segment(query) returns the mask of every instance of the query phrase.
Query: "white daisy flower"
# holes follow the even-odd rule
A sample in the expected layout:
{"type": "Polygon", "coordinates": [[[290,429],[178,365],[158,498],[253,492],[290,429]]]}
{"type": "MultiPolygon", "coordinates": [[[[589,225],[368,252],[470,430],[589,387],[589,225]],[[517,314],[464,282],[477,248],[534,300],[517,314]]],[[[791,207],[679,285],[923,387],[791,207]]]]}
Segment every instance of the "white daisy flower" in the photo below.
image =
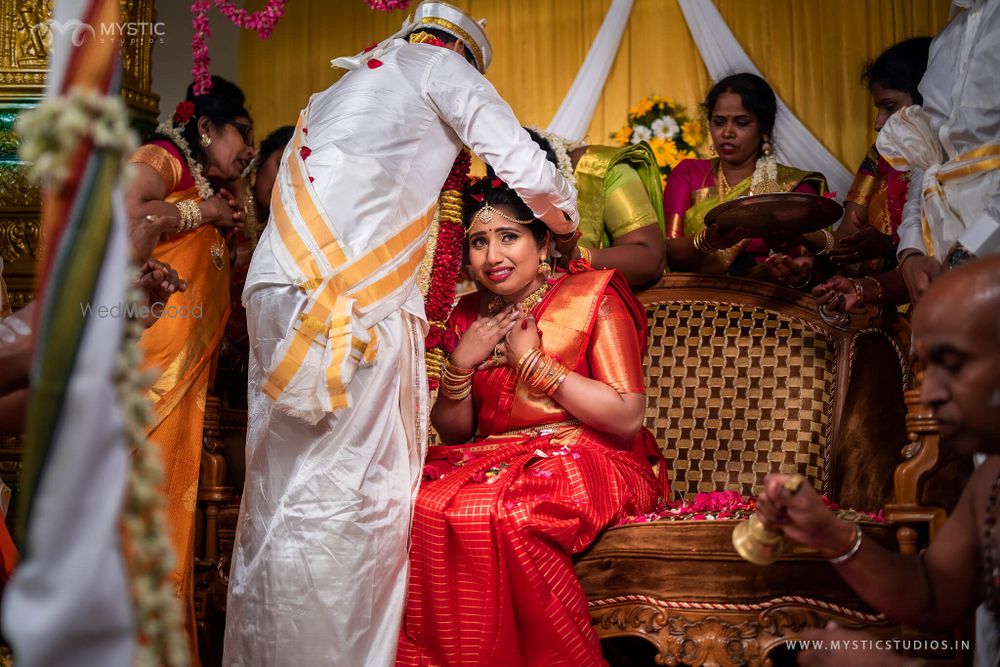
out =
{"type": "Polygon", "coordinates": [[[637,125],[633,127],[633,134],[631,140],[631,144],[636,144],[642,141],[647,141],[653,137],[652,132],[649,127],[642,125],[637,125]]]}
{"type": "Polygon", "coordinates": [[[654,121],[651,125],[652,132],[657,138],[664,139],[670,139],[675,137],[680,132],[680,128],[676,121],[671,116],[663,116],[654,121]]]}

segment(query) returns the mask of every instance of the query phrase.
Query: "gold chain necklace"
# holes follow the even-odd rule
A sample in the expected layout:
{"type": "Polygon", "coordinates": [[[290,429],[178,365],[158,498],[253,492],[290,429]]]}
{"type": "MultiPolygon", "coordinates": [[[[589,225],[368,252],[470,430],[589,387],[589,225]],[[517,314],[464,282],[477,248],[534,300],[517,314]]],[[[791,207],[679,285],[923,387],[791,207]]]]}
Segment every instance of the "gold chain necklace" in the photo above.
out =
{"type": "Polygon", "coordinates": [[[716,178],[719,191],[719,200],[723,199],[731,189],[726,178],[720,161],[717,171],[717,175],[716,178]]]}
{"type": "MultiPolygon", "coordinates": [[[[543,282],[541,286],[521,300],[516,304],[526,318],[542,300],[551,287],[547,282],[543,282]]],[[[498,312],[506,305],[498,294],[487,308],[488,314],[492,316],[498,312]]]]}

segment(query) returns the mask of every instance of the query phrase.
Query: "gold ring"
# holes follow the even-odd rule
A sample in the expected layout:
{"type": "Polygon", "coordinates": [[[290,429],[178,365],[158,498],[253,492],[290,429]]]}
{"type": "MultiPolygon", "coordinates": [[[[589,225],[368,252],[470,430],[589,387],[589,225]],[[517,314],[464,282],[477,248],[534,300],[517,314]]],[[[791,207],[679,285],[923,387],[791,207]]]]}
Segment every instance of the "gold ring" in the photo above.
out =
{"type": "Polygon", "coordinates": [[[492,328],[496,325],[495,324],[493,320],[488,320],[486,324],[486,325],[488,328],[492,328]]]}

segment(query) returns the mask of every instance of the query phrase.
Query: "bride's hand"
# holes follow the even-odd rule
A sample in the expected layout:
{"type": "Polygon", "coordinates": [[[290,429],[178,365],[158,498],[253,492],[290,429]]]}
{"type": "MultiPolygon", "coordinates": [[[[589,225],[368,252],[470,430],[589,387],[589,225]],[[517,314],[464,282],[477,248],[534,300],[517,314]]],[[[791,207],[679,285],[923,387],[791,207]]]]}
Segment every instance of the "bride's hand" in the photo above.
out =
{"type": "Polygon", "coordinates": [[[505,338],[505,353],[506,359],[505,364],[516,369],[518,362],[531,348],[540,346],[541,341],[535,318],[529,315],[526,319],[513,329],[505,338]]]}
{"type": "Polygon", "coordinates": [[[479,317],[463,334],[451,356],[451,362],[456,366],[466,369],[476,368],[493,357],[495,348],[502,341],[504,336],[514,328],[520,316],[520,312],[517,308],[509,307],[492,317],[479,317]]]}

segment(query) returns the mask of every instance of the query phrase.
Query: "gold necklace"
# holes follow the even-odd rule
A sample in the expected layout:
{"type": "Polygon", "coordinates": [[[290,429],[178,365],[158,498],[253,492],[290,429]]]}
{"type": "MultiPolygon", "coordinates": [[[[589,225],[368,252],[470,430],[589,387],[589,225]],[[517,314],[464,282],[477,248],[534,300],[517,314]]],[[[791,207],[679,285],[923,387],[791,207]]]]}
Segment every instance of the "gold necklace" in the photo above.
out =
{"type": "MultiPolygon", "coordinates": [[[[516,304],[526,318],[542,300],[551,287],[547,282],[543,282],[541,286],[521,300],[516,304]]],[[[494,315],[502,309],[506,305],[500,296],[496,295],[493,301],[488,305],[487,310],[489,315],[494,315]]]]}
{"type": "Polygon", "coordinates": [[[726,178],[720,161],[717,171],[717,176],[716,178],[719,191],[719,200],[725,197],[731,189],[726,178]]]}

